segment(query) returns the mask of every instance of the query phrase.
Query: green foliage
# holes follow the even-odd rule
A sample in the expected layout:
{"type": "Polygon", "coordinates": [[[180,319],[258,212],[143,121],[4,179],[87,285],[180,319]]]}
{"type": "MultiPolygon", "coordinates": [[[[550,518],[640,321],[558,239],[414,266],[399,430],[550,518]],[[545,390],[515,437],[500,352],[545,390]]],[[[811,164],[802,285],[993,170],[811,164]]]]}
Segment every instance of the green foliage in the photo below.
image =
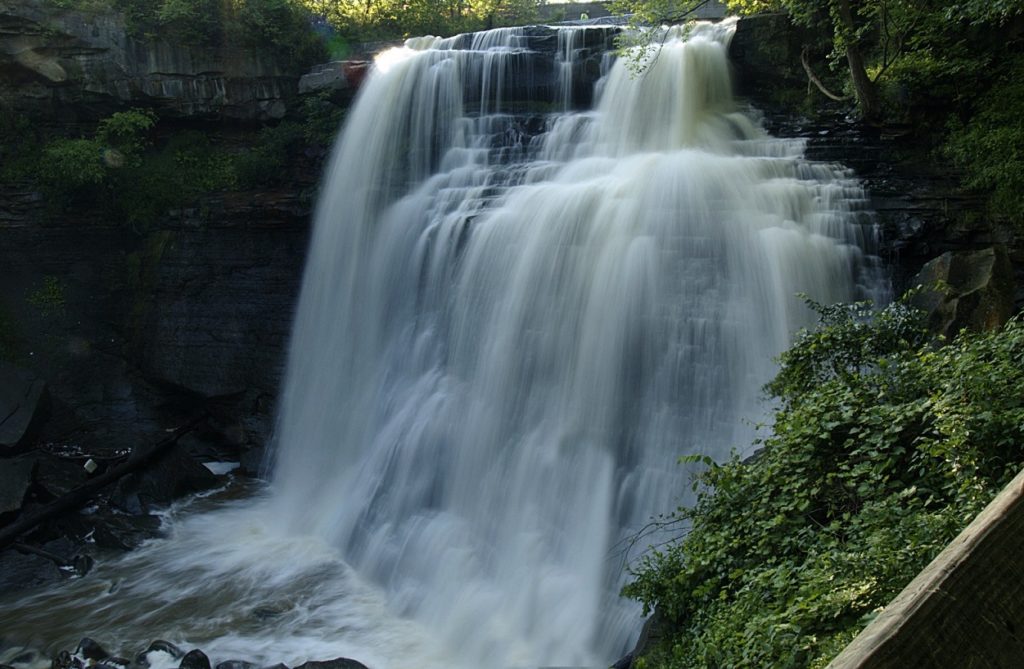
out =
{"type": "Polygon", "coordinates": [[[253,149],[237,157],[236,167],[240,184],[244,187],[254,187],[275,182],[280,179],[282,169],[296,152],[303,147],[304,129],[300,124],[285,121],[275,126],[266,127],[260,131],[257,146],[253,149]]]}
{"type": "Polygon", "coordinates": [[[38,157],[41,142],[38,128],[26,115],[17,113],[0,105],[0,184],[8,184],[30,178],[33,172],[33,167],[38,157]]]}
{"type": "Polygon", "coordinates": [[[457,33],[496,27],[526,24],[536,19],[540,0],[300,0],[313,15],[320,16],[335,34],[352,43],[403,38],[420,35],[450,36],[457,33]]]}
{"type": "Polygon", "coordinates": [[[338,132],[344,116],[344,110],[332,102],[328,92],[322,92],[316,95],[307,96],[302,102],[299,109],[299,115],[302,119],[302,133],[304,138],[309,144],[324,148],[331,146],[338,132]]]}
{"type": "Polygon", "coordinates": [[[44,318],[50,318],[64,314],[66,303],[64,288],[59,278],[51,275],[43,276],[42,285],[27,296],[27,302],[37,308],[44,318]]]}
{"type": "Polygon", "coordinates": [[[817,307],[822,321],[815,331],[803,333],[781,360],[781,372],[766,389],[780,400],[773,431],[756,458],[744,463],[736,457],[697,476],[698,500],[693,508],[679,509],[674,519],[691,523],[686,539],[645,556],[624,592],[663,614],[677,631],[647,658],[647,667],[822,667],[969,522],[1024,464],[1024,325],[1015,320],[998,332],[960,335],[952,344],[938,348],[928,342],[918,314],[899,302],[873,315],[865,304],[817,307]]]}
{"type": "Polygon", "coordinates": [[[160,150],[148,154],[134,169],[120,170],[112,176],[110,183],[113,196],[109,204],[113,214],[130,225],[144,227],[154,222],[169,210],[190,205],[204,194],[234,186],[237,181],[231,156],[228,152],[213,146],[204,134],[194,131],[187,131],[175,135],[160,150]]]}
{"type": "Polygon", "coordinates": [[[103,158],[103,148],[97,140],[80,138],[75,139],[61,138],[49,142],[44,148],[36,166],[36,175],[50,210],[59,211],[71,206],[89,204],[97,200],[106,174],[103,158]]]}
{"type": "MultiPolygon", "coordinates": [[[[118,112],[107,118],[100,121],[96,131],[96,139],[109,149],[115,150],[131,163],[137,163],[143,151],[150,143],[148,134],[156,125],[157,115],[150,110],[133,109],[123,112],[118,112]]],[[[106,162],[110,164],[109,158],[106,162]]]]}
{"type": "Polygon", "coordinates": [[[943,151],[954,163],[965,170],[965,186],[990,194],[989,202],[991,213],[997,217],[1011,221],[1020,229],[1024,224],[1024,159],[1024,119],[1020,112],[1024,105],[1024,82],[1018,77],[1024,64],[1024,56],[1017,56],[1006,69],[1004,75],[995,85],[976,100],[973,113],[965,121],[955,117],[950,123],[949,136],[943,151]]]}

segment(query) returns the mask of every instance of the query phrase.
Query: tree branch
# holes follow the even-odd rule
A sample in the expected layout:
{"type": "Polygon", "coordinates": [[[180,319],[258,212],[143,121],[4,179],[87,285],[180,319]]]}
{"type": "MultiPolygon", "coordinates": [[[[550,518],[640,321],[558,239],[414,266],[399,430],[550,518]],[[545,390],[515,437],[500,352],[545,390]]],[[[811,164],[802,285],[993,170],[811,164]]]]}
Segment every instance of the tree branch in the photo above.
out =
{"type": "Polygon", "coordinates": [[[812,70],[807,58],[808,54],[808,47],[805,46],[801,53],[801,62],[809,80],[812,83],[827,97],[833,100],[842,102],[850,99],[849,96],[839,96],[831,92],[819,79],[812,70]]]}

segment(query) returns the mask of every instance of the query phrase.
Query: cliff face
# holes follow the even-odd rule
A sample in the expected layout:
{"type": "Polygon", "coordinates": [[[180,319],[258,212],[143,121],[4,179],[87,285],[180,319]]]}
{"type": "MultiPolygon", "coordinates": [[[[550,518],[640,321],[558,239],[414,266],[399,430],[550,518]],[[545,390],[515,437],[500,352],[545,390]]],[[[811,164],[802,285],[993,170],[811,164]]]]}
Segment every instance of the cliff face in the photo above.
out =
{"type": "Polygon", "coordinates": [[[235,48],[204,49],[183,46],[160,39],[134,39],[126,31],[123,17],[117,14],[63,11],[46,0],[0,0],[0,98],[12,104],[17,111],[53,116],[62,121],[96,118],[126,105],[154,107],[164,116],[258,120],[283,118],[297,90],[297,74],[251,50],[235,48]]]}
{"type": "MultiPolygon", "coordinates": [[[[110,455],[159,440],[161,433],[200,411],[212,414],[204,429],[188,437],[191,450],[210,458],[242,459],[253,470],[269,437],[274,401],[307,242],[311,200],[319,169],[319,154],[293,160],[270,189],[215,192],[142,228],[106,218],[97,211],[71,208],[56,215],[44,197],[25,183],[5,181],[0,190],[0,356],[48,383],[47,417],[35,438],[52,451],[110,455]]],[[[165,133],[180,128],[215,134],[226,129],[225,121],[256,122],[284,117],[297,107],[299,73],[243,48],[205,49],[131,37],[119,14],[65,12],[46,0],[0,0],[0,108],[39,125],[57,127],[88,123],[133,106],[156,110],[165,133]]],[[[246,152],[258,133],[232,126],[234,151],[246,152]]]]}

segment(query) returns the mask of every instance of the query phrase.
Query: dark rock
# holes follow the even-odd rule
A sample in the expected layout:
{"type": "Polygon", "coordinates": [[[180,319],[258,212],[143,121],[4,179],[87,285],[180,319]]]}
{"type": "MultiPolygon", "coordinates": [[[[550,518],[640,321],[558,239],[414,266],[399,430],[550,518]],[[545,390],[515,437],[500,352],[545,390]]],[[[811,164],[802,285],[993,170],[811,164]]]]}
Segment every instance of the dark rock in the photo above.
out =
{"type": "Polygon", "coordinates": [[[86,481],[88,474],[84,467],[84,461],[62,458],[48,454],[42,453],[36,457],[37,462],[35,480],[37,487],[43,490],[49,497],[54,499],[63,496],[86,481]]]}
{"type": "Polygon", "coordinates": [[[151,466],[121,479],[111,497],[111,501],[130,513],[136,514],[167,505],[184,496],[209,489],[218,485],[217,477],[201,464],[186,453],[174,448],[170,453],[159,459],[151,466]]]}
{"type": "Polygon", "coordinates": [[[89,637],[85,637],[80,641],[76,650],[75,654],[88,660],[99,661],[105,660],[111,656],[99,643],[89,637]]]}
{"type": "Polygon", "coordinates": [[[36,458],[28,456],[16,458],[0,460],[0,518],[5,514],[19,511],[22,507],[26,493],[31,485],[36,464],[36,458]]]}
{"type": "Polygon", "coordinates": [[[670,627],[662,615],[656,609],[653,614],[645,621],[638,639],[632,652],[627,655],[630,659],[630,665],[637,659],[641,658],[659,644],[664,637],[671,632],[670,627]]]}
{"type": "Polygon", "coordinates": [[[71,655],[68,651],[64,650],[59,653],[51,662],[51,669],[80,669],[84,666],[80,659],[71,655]]]}
{"type": "Polygon", "coordinates": [[[211,665],[208,657],[200,649],[194,649],[185,654],[179,665],[179,669],[211,669],[211,665]]]}
{"type": "Polygon", "coordinates": [[[149,667],[147,655],[152,652],[160,652],[167,653],[175,659],[183,659],[184,653],[179,647],[172,643],[165,640],[158,639],[151,642],[147,648],[136,656],[136,664],[142,667],[149,667]]]}
{"type": "Polygon", "coordinates": [[[629,669],[632,667],[634,656],[633,658],[633,653],[628,653],[612,665],[611,669],[629,669]]]}
{"type": "Polygon", "coordinates": [[[259,669],[258,665],[253,663],[240,660],[229,660],[218,663],[214,669],[259,669]]]}
{"type": "Polygon", "coordinates": [[[41,407],[46,384],[29,372],[4,362],[0,362],[0,455],[13,453],[24,448],[30,440],[41,419],[41,407]]]}
{"type": "Polygon", "coordinates": [[[241,472],[251,477],[258,478],[262,477],[266,475],[266,448],[262,445],[255,445],[241,451],[239,458],[241,472]]]}
{"type": "Polygon", "coordinates": [[[369,669],[363,664],[354,660],[346,658],[337,658],[332,660],[320,661],[309,661],[294,668],[296,669],[369,669]]]}
{"type": "MultiPolygon", "coordinates": [[[[80,553],[73,558],[71,562],[71,566],[77,576],[81,577],[87,575],[92,569],[95,564],[95,561],[93,557],[84,553],[80,553]]],[[[112,658],[111,662],[121,658],[112,658]]],[[[123,666],[127,666],[127,661],[123,666]]]]}
{"type": "Polygon", "coordinates": [[[161,535],[161,522],[158,516],[150,515],[137,515],[131,516],[107,512],[101,515],[90,517],[86,521],[92,529],[92,537],[98,547],[120,550],[132,550],[147,540],[161,535]]]}
{"type": "Polygon", "coordinates": [[[282,663],[277,663],[277,664],[262,668],[265,669],[290,669],[288,666],[282,663]]]}
{"type": "Polygon", "coordinates": [[[22,651],[10,658],[8,661],[15,665],[24,665],[36,663],[40,658],[40,653],[32,649],[24,649],[23,647],[22,651]]]}
{"type": "Polygon", "coordinates": [[[60,581],[63,577],[58,567],[51,561],[35,554],[23,554],[11,549],[0,552],[0,592],[8,593],[23,589],[40,587],[60,581]]]}
{"type": "Polygon", "coordinates": [[[915,282],[924,287],[924,291],[915,296],[914,303],[929,312],[929,326],[937,333],[951,338],[964,328],[980,331],[999,328],[1014,314],[1015,286],[1013,269],[1005,249],[999,245],[976,251],[947,252],[926,264],[915,278],[915,282]]]}
{"type": "Polygon", "coordinates": [[[255,608],[252,612],[253,617],[259,620],[267,620],[275,618],[283,614],[283,611],[275,608],[263,606],[255,608]]]}

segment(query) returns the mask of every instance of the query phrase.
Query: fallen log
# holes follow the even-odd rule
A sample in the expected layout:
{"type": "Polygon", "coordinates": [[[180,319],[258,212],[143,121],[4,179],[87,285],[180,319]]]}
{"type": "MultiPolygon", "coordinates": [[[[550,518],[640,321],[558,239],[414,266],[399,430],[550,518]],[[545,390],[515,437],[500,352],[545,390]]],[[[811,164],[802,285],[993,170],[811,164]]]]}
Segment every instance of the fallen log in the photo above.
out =
{"type": "Polygon", "coordinates": [[[126,461],[69,492],[42,508],[19,519],[7,526],[0,529],[0,550],[5,549],[22,535],[46,521],[82,506],[101,490],[127,475],[148,465],[157,459],[183,436],[198,427],[207,417],[205,413],[195,417],[185,424],[177,428],[168,437],[146,450],[135,449],[126,461]]]}

